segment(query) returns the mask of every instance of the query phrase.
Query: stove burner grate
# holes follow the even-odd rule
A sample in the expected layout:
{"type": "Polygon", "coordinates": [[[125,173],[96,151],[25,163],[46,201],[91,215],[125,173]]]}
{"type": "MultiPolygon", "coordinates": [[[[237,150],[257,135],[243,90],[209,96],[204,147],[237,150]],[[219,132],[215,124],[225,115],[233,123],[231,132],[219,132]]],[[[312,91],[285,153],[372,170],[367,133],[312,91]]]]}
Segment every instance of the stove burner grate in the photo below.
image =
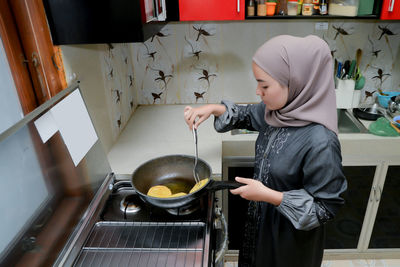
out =
{"type": "Polygon", "coordinates": [[[134,214],[140,211],[141,210],[140,201],[139,197],[136,195],[128,195],[124,197],[123,198],[120,203],[120,210],[126,214],[134,214]]]}

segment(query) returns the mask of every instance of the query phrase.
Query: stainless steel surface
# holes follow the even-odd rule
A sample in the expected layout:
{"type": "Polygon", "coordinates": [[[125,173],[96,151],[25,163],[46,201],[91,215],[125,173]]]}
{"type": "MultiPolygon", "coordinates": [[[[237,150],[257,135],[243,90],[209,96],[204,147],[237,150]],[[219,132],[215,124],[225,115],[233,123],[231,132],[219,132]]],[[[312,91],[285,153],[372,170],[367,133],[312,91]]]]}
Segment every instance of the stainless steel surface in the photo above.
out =
{"type": "Polygon", "coordinates": [[[204,239],[206,232],[206,228],[204,222],[99,222],[94,227],[92,232],[84,246],[75,266],[202,266],[203,261],[204,239]]]}
{"type": "Polygon", "coordinates": [[[79,85],[79,83],[75,82],[73,82],[69,87],[63,90],[58,94],[35,109],[18,122],[8,129],[0,134],[0,142],[16,132],[21,128],[23,127],[31,121],[43,113],[48,109],[53,106],[66,96],[76,89],[79,85]]]}
{"type": "Polygon", "coordinates": [[[0,266],[10,266],[22,265],[37,266],[53,264],[65,246],[71,241],[70,237],[80,226],[84,221],[85,212],[94,196],[111,170],[107,157],[99,140],[93,145],[79,164],[75,166],[71,159],[69,152],[59,131],[44,143],[39,134],[35,122],[71,93],[79,89],[78,82],[73,84],[37,108],[0,135],[0,156],[1,160],[0,169],[6,181],[10,183],[6,193],[3,197],[10,193],[14,200],[7,203],[11,211],[1,208],[13,223],[12,227],[4,222],[3,231],[8,232],[8,239],[2,236],[2,240],[6,242],[6,248],[0,252],[0,266]],[[31,246],[22,246],[27,240],[34,241],[31,246]],[[36,190],[33,185],[43,185],[43,190],[36,190]],[[20,211],[15,213],[15,209],[20,211]]]}
{"type": "Polygon", "coordinates": [[[195,160],[193,170],[193,175],[196,183],[199,183],[200,181],[199,175],[197,171],[198,155],[198,140],[197,129],[193,127],[193,134],[195,146],[195,160]]]}
{"type": "Polygon", "coordinates": [[[399,111],[400,113],[400,94],[399,96],[395,96],[391,97],[388,103],[388,110],[392,113],[399,111]]]}
{"type": "Polygon", "coordinates": [[[228,247],[228,228],[227,223],[225,217],[220,208],[219,207],[216,211],[216,217],[215,222],[220,222],[221,226],[221,228],[220,226],[222,232],[223,238],[221,246],[219,249],[215,254],[215,265],[218,266],[218,265],[223,266],[224,261],[223,259],[228,247]]]}
{"type": "Polygon", "coordinates": [[[95,226],[78,259],[75,266],[202,266],[203,261],[204,241],[206,227],[203,222],[99,222],[95,226]]]}
{"type": "Polygon", "coordinates": [[[339,133],[368,133],[367,129],[358,119],[354,117],[351,113],[344,109],[337,109],[338,121],[338,127],[339,133]]]}
{"type": "Polygon", "coordinates": [[[108,186],[113,183],[115,177],[111,172],[104,181],[100,188],[96,194],[84,215],[74,232],[71,235],[68,241],[59,255],[53,266],[71,266],[79,254],[84,243],[92,228],[96,221],[98,221],[100,212],[101,212],[106,200],[110,194],[112,187],[108,186]]]}

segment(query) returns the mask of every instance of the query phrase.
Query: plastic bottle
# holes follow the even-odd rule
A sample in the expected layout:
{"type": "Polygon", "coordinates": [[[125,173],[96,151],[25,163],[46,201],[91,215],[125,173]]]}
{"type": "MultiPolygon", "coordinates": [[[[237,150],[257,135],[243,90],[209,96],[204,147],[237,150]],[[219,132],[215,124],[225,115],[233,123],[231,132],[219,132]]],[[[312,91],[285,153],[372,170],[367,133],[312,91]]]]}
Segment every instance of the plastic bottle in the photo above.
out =
{"type": "Polygon", "coordinates": [[[320,15],[327,15],[328,13],[328,9],[327,0],[320,0],[319,8],[320,12],[320,15]]]}

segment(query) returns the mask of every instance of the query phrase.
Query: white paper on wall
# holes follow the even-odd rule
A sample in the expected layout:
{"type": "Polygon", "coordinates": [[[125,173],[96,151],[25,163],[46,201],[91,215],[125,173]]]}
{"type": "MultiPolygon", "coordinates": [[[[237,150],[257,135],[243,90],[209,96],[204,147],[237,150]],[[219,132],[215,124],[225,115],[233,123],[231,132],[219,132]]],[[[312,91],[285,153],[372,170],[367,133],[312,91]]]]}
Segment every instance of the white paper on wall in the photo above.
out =
{"type": "Polygon", "coordinates": [[[41,138],[43,143],[45,143],[58,131],[58,127],[55,121],[51,112],[52,111],[48,111],[38,119],[34,122],[34,123],[41,138]]]}
{"type": "Polygon", "coordinates": [[[77,166],[97,140],[98,138],[79,90],[75,90],[71,94],[61,101],[50,110],[69,152],[76,167],[77,166]]]}

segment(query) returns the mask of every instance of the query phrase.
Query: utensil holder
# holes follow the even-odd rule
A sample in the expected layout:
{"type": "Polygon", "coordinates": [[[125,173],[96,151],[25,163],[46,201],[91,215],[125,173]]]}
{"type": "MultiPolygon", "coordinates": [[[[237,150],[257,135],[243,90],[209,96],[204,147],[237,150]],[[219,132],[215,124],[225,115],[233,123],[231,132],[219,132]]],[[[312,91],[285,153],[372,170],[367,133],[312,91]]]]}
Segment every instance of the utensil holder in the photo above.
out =
{"type": "Polygon", "coordinates": [[[352,108],[357,108],[359,106],[361,98],[361,90],[354,90],[353,95],[352,108]]]}
{"type": "MultiPolygon", "coordinates": [[[[336,100],[337,108],[345,109],[352,108],[353,106],[353,100],[355,84],[355,80],[350,79],[346,79],[342,80],[343,79],[337,79],[336,84],[336,88],[335,93],[336,91],[336,100]]],[[[358,102],[357,105],[358,107],[358,102]]]]}

